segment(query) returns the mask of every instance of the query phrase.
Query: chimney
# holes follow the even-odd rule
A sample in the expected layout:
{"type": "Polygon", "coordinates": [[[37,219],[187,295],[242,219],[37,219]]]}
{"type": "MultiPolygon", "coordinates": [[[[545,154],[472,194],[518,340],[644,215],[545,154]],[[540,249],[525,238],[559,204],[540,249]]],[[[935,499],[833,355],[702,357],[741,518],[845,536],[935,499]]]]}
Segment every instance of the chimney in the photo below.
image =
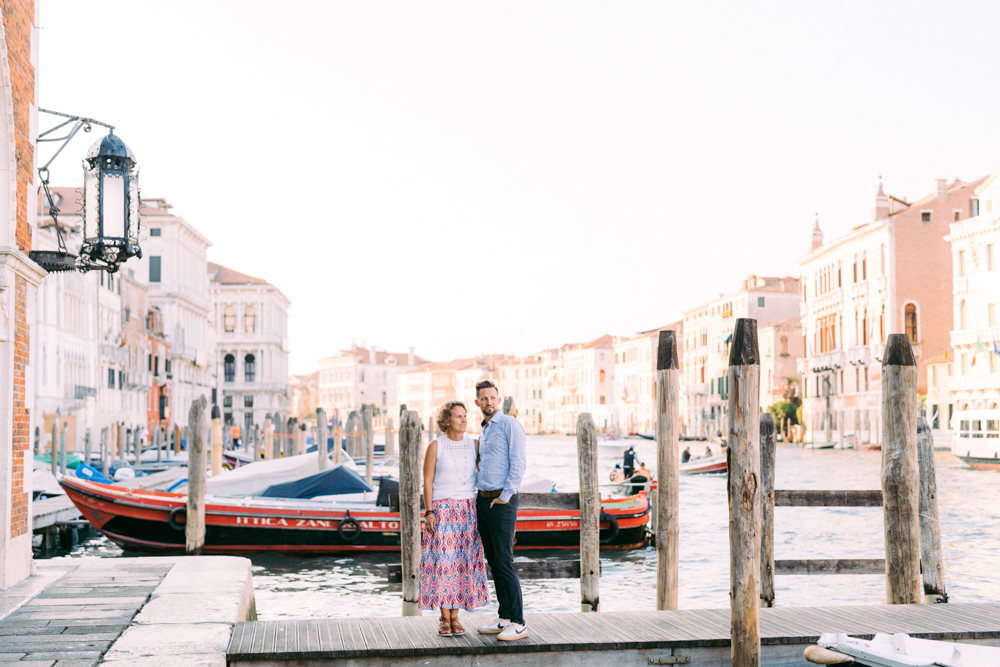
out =
{"type": "Polygon", "coordinates": [[[937,189],[937,198],[941,199],[947,197],[947,179],[936,179],[937,189]]]}
{"type": "Polygon", "coordinates": [[[414,364],[414,347],[409,347],[408,360],[407,365],[412,367],[414,364]]]}
{"type": "Polygon", "coordinates": [[[889,205],[889,200],[883,189],[881,179],[880,179],[877,192],[873,200],[871,221],[875,221],[886,217],[890,214],[889,205]]]}
{"type": "Polygon", "coordinates": [[[817,216],[812,234],[810,252],[822,246],[824,237],[819,225],[818,216],[817,216]]]}

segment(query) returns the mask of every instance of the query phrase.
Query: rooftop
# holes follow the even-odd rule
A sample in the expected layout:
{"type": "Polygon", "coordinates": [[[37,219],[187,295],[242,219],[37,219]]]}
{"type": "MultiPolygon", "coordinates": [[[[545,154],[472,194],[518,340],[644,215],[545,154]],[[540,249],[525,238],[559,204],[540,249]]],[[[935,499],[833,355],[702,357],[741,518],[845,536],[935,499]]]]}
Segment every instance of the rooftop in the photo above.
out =
{"type": "Polygon", "coordinates": [[[207,262],[207,271],[211,282],[224,285],[240,285],[255,284],[265,285],[270,284],[263,279],[247,275],[228,268],[213,262],[207,262]]]}

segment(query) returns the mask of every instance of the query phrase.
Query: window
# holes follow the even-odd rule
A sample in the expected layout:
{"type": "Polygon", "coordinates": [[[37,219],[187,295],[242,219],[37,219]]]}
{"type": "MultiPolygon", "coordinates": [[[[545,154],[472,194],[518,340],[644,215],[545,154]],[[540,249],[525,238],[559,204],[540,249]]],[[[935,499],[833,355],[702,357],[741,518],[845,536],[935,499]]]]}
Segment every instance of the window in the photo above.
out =
{"type": "Polygon", "coordinates": [[[246,442],[254,428],[253,413],[251,412],[245,412],[244,415],[244,428],[245,430],[243,434],[241,434],[245,442],[246,442]]]}
{"type": "Polygon", "coordinates": [[[159,359],[158,355],[154,357],[153,370],[153,374],[156,376],[160,375],[159,374],[159,359]]]}
{"type": "Polygon", "coordinates": [[[906,305],[904,310],[905,332],[911,343],[915,345],[918,341],[917,318],[916,308],[914,304],[911,303],[906,305]]]}
{"type": "Polygon", "coordinates": [[[244,408],[251,408],[251,410],[254,406],[254,403],[253,396],[244,396],[244,408]]]}
{"type": "Polygon", "coordinates": [[[921,221],[926,223],[931,221],[931,212],[929,211],[922,211],[921,214],[921,221]]]}
{"type": "Polygon", "coordinates": [[[108,389],[115,389],[115,378],[114,369],[110,368],[108,370],[108,389]]]}
{"type": "Polygon", "coordinates": [[[224,382],[235,382],[235,360],[233,355],[229,354],[224,357],[224,382]]]}
{"type": "Polygon", "coordinates": [[[765,297],[758,297],[757,300],[757,304],[758,308],[762,308],[765,307],[765,297]]]}
{"type": "Polygon", "coordinates": [[[147,370],[151,372],[152,370],[152,355],[150,354],[151,355],[147,355],[148,366],[147,370]]]}
{"type": "Polygon", "coordinates": [[[606,399],[604,395],[601,395],[600,398],[600,404],[603,405],[605,404],[606,399]]]}
{"type": "Polygon", "coordinates": [[[977,217],[979,214],[979,199],[970,199],[970,217],[977,217]]]}
{"type": "Polygon", "coordinates": [[[780,339],[780,354],[783,356],[789,356],[788,347],[788,340],[787,336],[782,336],[780,339]]]}
{"type": "Polygon", "coordinates": [[[965,250],[959,250],[957,257],[957,270],[959,278],[965,277],[965,250]]]}
{"type": "Polygon", "coordinates": [[[954,210],[954,222],[959,222],[960,220],[961,212],[956,210],[955,212],[954,210]]]}
{"type": "Polygon", "coordinates": [[[244,319],[245,321],[245,331],[248,333],[255,333],[255,310],[253,306],[248,306],[245,311],[244,319]]]}
{"type": "Polygon", "coordinates": [[[224,312],[224,331],[228,333],[235,331],[236,315],[235,307],[231,305],[225,307],[224,312]]]}
{"type": "Polygon", "coordinates": [[[867,280],[867,264],[866,255],[863,255],[862,260],[862,280],[867,280]]]}
{"type": "Polygon", "coordinates": [[[149,256],[149,283],[157,283],[161,282],[161,256],[149,256]]]}
{"type": "Polygon", "coordinates": [[[118,376],[118,389],[121,390],[123,386],[123,373],[120,369],[117,374],[118,376]]]}
{"type": "Polygon", "coordinates": [[[161,235],[161,229],[159,228],[150,228],[150,236],[153,237],[160,237],[161,235]]]}
{"type": "Polygon", "coordinates": [[[251,354],[247,354],[245,357],[245,368],[244,370],[246,382],[254,382],[255,378],[255,357],[251,354]]]}
{"type": "Polygon", "coordinates": [[[988,304],[988,322],[989,326],[996,326],[996,304],[988,304]]]}
{"type": "Polygon", "coordinates": [[[166,420],[166,409],[168,402],[168,397],[165,395],[161,395],[159,398],[159,420],[166,420]]]}
{"type": "Polygon", "coordinates": [[[603,383],[604,381],[605,383],[605,369],[604,371],[603,369],[599,371],[599,382],[603,383]]]}
{"type": "Polygon", "coordinates": [[[858,266],[857,259],[855,256],[853,267],[853,282],[856,283],[858,282],[858,266]]]}
{"type": "Polygon", "coordinates": [[[994,254],[993,252],[994,248],[993,244],[986,244],[986,270],[991,272],[994,271],[994,254]]]}
{"type": "Polygon", "coordinates": [[[223,401],[223,407],[226,408],[232,408],[233,406],[233,397],[231,396],[224,396],[223,401]]]}
{"type": "Polygon", "coordinates": [[[959,329],[967,329],[967,319],[966,304],[965,300],[961,300],[959,306],[959,329]]]}

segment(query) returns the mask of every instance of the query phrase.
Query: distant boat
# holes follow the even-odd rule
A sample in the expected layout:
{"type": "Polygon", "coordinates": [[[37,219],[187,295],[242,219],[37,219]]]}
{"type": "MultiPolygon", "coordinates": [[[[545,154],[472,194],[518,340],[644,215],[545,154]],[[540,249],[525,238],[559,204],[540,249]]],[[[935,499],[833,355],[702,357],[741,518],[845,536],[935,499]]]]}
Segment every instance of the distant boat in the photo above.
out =
{"type": "Polygon", "coordinates": [[[974,469],[986,471],[1000,471],[1000,459],[995,454],[994,458],[967,456],[957,455],[959,459],[974,469]]]}
{"type": "Polygon", "coordinates": [[[656,440],[655,435],[647,435],[639,433],[635,434],[640,438],[648,440],[656,440]]]}
{"type": "Polygon", "coordinates": [[[693,458],[686,462],[680,463],[679,468],[679,472],[685,474],[719,474],[727,472],[727,454],[725,452],[709,457],[693,458]]]}

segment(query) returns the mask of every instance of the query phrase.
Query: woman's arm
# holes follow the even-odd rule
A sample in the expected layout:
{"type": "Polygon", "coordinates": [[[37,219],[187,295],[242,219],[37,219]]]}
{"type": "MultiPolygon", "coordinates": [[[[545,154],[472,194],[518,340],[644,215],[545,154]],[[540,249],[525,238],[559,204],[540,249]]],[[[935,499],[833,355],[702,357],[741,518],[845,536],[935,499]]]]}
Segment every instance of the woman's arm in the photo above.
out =
{"type": "Polygon", "coordinates": [[[478,439],[474,439],[474,444],[476,456],[475,455],[476,467],[476,471],[478,474],[479,470],[480,456],[479,450],[480,442],[478,439]]]}
{"type": "Polygon", "coordinates": [[[428,445],[425,455],[423,470],[424,484],[423,490],[425,515],[425,526],[429,533],[433,534],[435,530],[435,517],[432,513],[428,513],[432,508],[433,485],[436,467],[436,453],[438,444],[436,439],[428,445]]]}

